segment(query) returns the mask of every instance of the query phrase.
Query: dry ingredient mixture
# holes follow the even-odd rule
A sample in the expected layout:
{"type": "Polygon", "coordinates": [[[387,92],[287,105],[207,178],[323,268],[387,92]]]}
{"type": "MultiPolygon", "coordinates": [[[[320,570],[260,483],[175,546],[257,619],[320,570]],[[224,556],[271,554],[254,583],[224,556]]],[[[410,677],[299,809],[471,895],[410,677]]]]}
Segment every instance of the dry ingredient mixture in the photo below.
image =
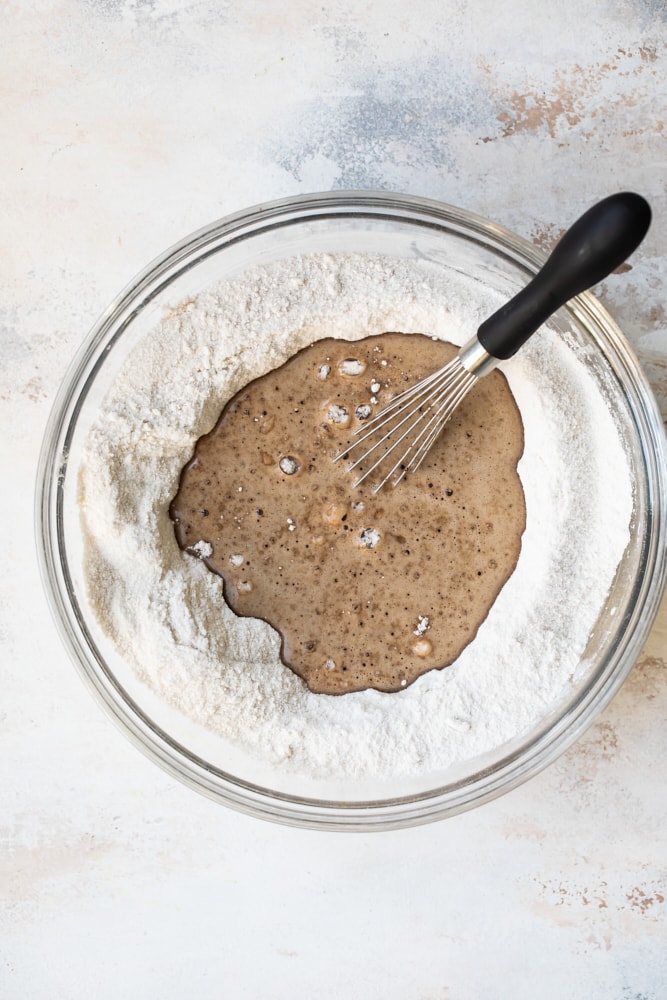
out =
{"type": "Polygon", "coordinates": [[[453,345],[419,334],[386,333],[354,342],[331,339],[317,341],[278,368],[241,389],[229,402],[212,432],[199,440],[170,508],[179,545],[223,578],[225,600],[237,614],[265,619],[282,634],[281,657],[316,693],[343,694],[371,687],[383,691],[400,691],[429,670],[448,666],[473,638],[517,561],[525,519],[524,497],[516,466],[524,447],[521,418],[503,375],[496,371],[482,381],[460,407],[418,470],[397,487],[373,493],[373,478],[353,489],[356,474],[334,460],[357,430],[401,389],[439,369],[458,352],[453,345]]]}
{"type": "MultiPolygon", "coordinates": [[[[90,603],[103,629],[145,684],[195,722],[269,763],[308,776],[388,777],[432,772],[492,749],[536,723],[562,695],[579,668],[581,655],[627,544],[633,492],[626,457],[612,416],[590,374],[556,333],[544,328],[503,368],[524,423],[524,453],[518,467],[526,503],[526,524],[517,565],[472,641],[447,670],[431,670],[397,693],[363,690],[337,697],[314,693],[280,659],[280,635],[264,621],[237,617],[222,598],[223,580],[179,549],[167,510],[198,438],[211,431],[224,405],[249,382],[285,363],[292,355],[325,336],[355,341],[387,330],[422,331],[460,345],[499,304],[498,296],[468,279],[420,260],[336,254],[297,257],[249,270],[172,309],[134,351],[113,382],[88,437],[80,471],[80,499],[90,603]]],[[[198,554],[207,556],[205,539],[198,554]]]]}

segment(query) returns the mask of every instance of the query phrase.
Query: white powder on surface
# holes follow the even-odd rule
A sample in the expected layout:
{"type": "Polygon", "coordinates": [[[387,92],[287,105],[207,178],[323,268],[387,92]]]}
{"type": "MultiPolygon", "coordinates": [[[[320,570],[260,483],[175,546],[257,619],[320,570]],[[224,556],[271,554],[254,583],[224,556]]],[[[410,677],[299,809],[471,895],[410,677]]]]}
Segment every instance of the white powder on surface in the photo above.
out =
{"type": "MultiPolygon", "coordinates": [[[[518,564],[473,641],[450,668],[425,674],[404,691],[390,695],[372,690],[335,697],[315,694],[279,660],[279,635],[262,621],[236,617],[223,601],[221,580],[178,548],[167,510],[197,438],[211,429],[226,401],[246,383],[273,368],[315,340],[330,336],[355,339],[390,330],[423,332],[461,344],[500,303],[497,296],[469,280],[426,264],[367,255],[314,255],[273,263],[218,285],[172,311],[135,350],[115,380],[88,435],[79,481],[89,600],[102,627],[145,684],[188,717],[269,763],[309,776],[387,777],[432,772],[495,748],[534,725],[557,702],[572,679],[628,541],[633,496],[627,461],[613,418],[588,372],[553,331],[542,329],[504,369],[520,409],[525,427],[525,450],[519,468],[526,499],[527,523],[518,564]]],[[[421,619],[414,634],[426,631],[426,619],[421,619]]]]}

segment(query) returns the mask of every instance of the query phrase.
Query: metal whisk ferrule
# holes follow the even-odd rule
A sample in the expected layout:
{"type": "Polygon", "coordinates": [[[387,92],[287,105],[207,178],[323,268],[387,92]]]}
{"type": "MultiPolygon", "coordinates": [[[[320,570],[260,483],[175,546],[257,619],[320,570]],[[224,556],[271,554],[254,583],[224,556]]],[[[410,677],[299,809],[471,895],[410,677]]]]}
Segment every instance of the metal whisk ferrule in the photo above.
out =
{"type": "Polygon", "coordinates": [[[485,351],[475,336],[462,347],[457,355],[447,365],[397,395],[364,426],[355,433],[356,438],[349,447],[334,457],[334,461],[354,457],[347,471],[364,466],[352,487],[357,486],[377,471],[381,479],[372,491],[377,492],[393,478],[392,486],[396,486],[408,472],[414,472],[420,465],[438,435],[456,408],[478,380],[497,365],[498,360],[485,351]],[[358,448],[366,442],[370,442],[365,450],[359,455],[358,448]],[[362,463],[371,462],[367,467],[362,463]]]}

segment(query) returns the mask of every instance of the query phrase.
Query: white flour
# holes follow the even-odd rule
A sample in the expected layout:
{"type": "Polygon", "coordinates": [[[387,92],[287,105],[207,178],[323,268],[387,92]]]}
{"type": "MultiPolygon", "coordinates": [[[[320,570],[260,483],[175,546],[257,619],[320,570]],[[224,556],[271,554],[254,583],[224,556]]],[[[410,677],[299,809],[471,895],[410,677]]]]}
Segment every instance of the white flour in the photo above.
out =
{"type": "Polygon", "coordinates": [[[425,773],[490,750],[533,725],[557,701],[572,678],[628,540],[633,497],[627,461],[612,418],[590,376],[554,332],[543,330],[504,368],[521,411],[525,428],[525,452],[519,468],[526,498],[527,523],[518,564],[471,645],[449,669],[428,673],[402,693],[367,691],[338,697],[313,694],[280,660],[278,634],[261,621],[237,618],[223,601],[221,580],[178,549],[167,510],[197,437],[210,430],[226,400],[247,382],[280,364],[299,349],[327,335],[353,339],[390,330],[427,332],[461,344],[499,304],[497,297],[465,279],[423,263],[361,255],[320,255],[279,262],[222,284],[172,312],[134,352],[107,395],[89,438],[79,478],[90,600],[101,625],[149,688],[194,720],[271,763],[314,777],[330,775],[380,776],[425,773]]]}

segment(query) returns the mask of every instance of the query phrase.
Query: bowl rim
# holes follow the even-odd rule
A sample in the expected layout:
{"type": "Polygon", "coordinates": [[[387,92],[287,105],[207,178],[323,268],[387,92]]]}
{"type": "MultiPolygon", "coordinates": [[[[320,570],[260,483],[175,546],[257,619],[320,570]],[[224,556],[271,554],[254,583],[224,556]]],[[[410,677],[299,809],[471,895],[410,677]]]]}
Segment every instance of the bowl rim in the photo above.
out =
{"type": "Polygon", "coordinates": [[[372,217],[441,229],[480,243],[530,275],[542,266],[548,255],[523,238],[482,216],[440,201],[401,193],[343,190],[294,196],[261,203],[225,216],[185,236],[148,263],[111,302],[91,328],[68,367],[51,408],[38,461],[35,494],[35,530],[39,568],[49,608],[64,645],[85,683],[122,731],[144,754],[187,786],[243,812],[285,824],[327,830],[383,830],[416,825],[459,813],[504,794],[544,769],[578,739],[618,691],[643,647],[657,614],[667,579],[667,442],[659,409],[636,355],[618,326],[591,291],[583,293],[565,307],[577,322],[602,326],[630,379],[630,408],[644,433],[642,437],[650,494],[650,523],[630,615],[615,648],[609,670],[597,674],[556,723],[548,726],[531,744],[529,753],[523,746],[467,780],[414,795],[343,803],[322,799],[292,796],[253,784],[219,770],[177,743],[148,717],[116,680],[98,652],[68,585],[62,506],[71,438],[86,395],[107,352],[132,319],[132,301],[147,302],[174,279],[162,280],[166,272],[187,270],[187,260],[197,253],[197,264],[212,245],[211,254],[265,229],[329,217],[372,217]],[[123,316],[127,317],[100,355],[98,351],[123,316]]]}

